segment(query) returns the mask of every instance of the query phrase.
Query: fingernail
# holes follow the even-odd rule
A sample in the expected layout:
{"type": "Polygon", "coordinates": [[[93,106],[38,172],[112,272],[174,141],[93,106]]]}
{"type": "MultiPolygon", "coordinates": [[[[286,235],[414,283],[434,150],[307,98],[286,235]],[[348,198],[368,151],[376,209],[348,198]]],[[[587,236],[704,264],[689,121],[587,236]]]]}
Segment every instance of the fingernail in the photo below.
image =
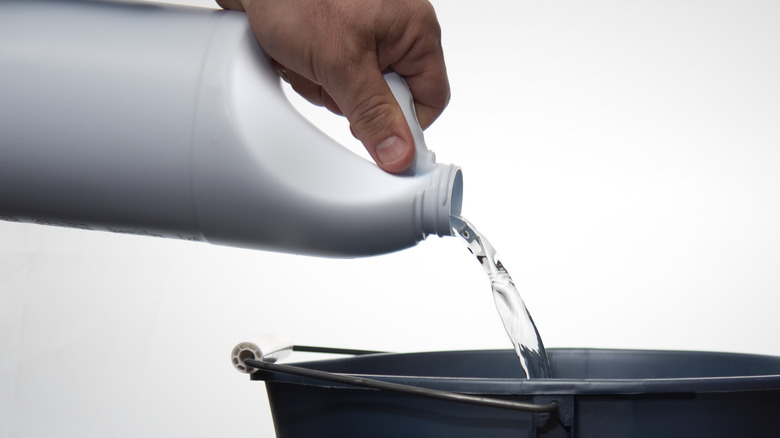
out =
{"type": "Polygon", "coordinates": [[[406,148],[406,144],[397,136],[391,136],[378,144],[375,149],[377,157],[382,164],[388,165],[394,163],[405,156],[406,148]]]}

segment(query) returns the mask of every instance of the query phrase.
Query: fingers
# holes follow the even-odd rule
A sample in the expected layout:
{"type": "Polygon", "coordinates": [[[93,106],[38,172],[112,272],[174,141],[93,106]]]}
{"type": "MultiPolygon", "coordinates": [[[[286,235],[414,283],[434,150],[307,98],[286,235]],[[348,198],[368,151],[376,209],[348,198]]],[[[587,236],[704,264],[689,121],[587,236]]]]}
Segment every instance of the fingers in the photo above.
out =
{"type": "MultiPolygon", "coordinates": [[[[413,95],[419,123],[423,129],[429,127],[445,109],[450,100],[450,90],[441,40],[441,30],[433,6],[427,1],[411,2],[414,7],[403,29],[403,36],[412,36],[409,42],[403,37],[396,41],[389,39],[390,45],[379,44],[379,65],[386,65],[391,69],[404,77],[413,95]],[[399,40],[406,44],[398,44],[399,40]],[[401,47],[406,51],[400,52],[401,47]]],[[[388,2],[389,8],[393,4],[388,2]]]]}
{"type": "Polygon", "coordinates": [[[278,74],[283,80],[290,84],[294,91],[303,97],[312,104],[325,107],[332,112],[339,115],[344,115],[330,95],[324,89],[321,85],[317,84],[300,74],[281,65],[281,64],[273,60],[273,65],[278,74]]]}
{"type": "Polygon", "coordinates": [[[448,104],[450,99],[450,89],[445,67],[443,62],[435,66],[435,70],[425,75],[410,76],[406,76],[405,79],[414,97],[416,113],[421,127],[426,130],[442,113],[448,104]]]}
{"type": "Polygon", "coordinates": [[[373,71],[363,70],[361,75],[350,81],[339,81],[331,86],[331,92],[349,121],[353,135],[361,141],[380,168],[392,173],[398,173],[407,169],[414,158],[414,143],[411,132],[401,110],[383,76],[375,67],[373,71]]]}
{"type": "MultiPolygon", "coordinates": [[[[293,90],[313,104],[325,107],[336,114],[345,115],[349,121],[352,134],[362,142],[373,159],[384,170],[393,173],[399,173],[408,168],[414,157],[414,143],[404,115],[381,74],[368,76],[365,72],[373,69],[358,69],[362,72],[353,79],[334,81],[331,92],[340,99],[346,111],[342,111],[340,107],[322,86],[291,70],[274,61],[274,67],[282,78],[292,86],[293,90]]],[[[343,74],[336,77],[348,76],[343,74]]]]}

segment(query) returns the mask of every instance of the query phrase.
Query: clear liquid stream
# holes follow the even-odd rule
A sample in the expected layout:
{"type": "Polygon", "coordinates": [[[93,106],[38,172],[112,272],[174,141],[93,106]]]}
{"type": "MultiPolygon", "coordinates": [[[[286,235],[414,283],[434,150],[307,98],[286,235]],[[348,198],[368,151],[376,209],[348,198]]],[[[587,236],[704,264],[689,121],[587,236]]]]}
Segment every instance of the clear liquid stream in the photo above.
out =
{"type": "Polygon", "coordinates": [[[469,250],[478,260],[488,275],[497,309],[504,326],[528,378],[551,378],[550,366],[543,343],[534,323],[514,283],[498,257],[495,250],[487,239],[467,221],[461,217],[451,216],[451,224],[453,235],[459,236],[466,244],[469,250]]]}

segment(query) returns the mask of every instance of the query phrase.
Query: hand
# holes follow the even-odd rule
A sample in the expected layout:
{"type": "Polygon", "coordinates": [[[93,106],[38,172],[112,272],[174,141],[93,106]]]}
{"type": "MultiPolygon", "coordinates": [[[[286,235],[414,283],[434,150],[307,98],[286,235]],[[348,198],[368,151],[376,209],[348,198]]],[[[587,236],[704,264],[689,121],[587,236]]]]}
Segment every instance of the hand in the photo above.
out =
{"type": "Polygon", "coordinates": [[[419,123],[425,129],[442,113],[449,100],[450,92],[441,44],[440,28],[432,5],[425,0],[216,0],[222,8],[246,11],[252,29],[261,46],[272,59],[281,76],[292,85],[293,89],[311,102],[348,118],[353,135],[362,142],[372,157],[382,169],[396,174],[408,168],[414,158],[414,141],[401,110],[382,76],[383,70],[392,70],[404,77],[413,95],[419,123]]]}

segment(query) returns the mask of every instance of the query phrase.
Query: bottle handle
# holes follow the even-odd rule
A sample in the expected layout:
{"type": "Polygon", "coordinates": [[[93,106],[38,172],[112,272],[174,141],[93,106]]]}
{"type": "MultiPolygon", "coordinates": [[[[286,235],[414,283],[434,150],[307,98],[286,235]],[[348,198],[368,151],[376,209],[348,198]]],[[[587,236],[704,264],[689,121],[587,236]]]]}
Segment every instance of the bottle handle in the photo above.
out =
{"type": "Polygon", "coordinates": [[[426,234],[435,234],[441,236],[447,236],[452,234],[450,219],[452,215],[459,216],[461,212],[463,191],[462,175],[459,167],[452,165],[445,165],[437,164],[434,152],[430,151],[426,146],[422,129],[417,118],[412,94],[405,81],[400,75],[391,72],[383,75],[403,112],[412,134],[415,142],[415,157],[409,169],[403,173],[410,176],[418,176],[425,175],[425,179],[430,179],[429,186],[420,195],[420,209],[422,216],[422,231],[426,234]]]}
{"type": "Polygon", "coordinates": [[[426,173],[434,169],[436,164],[435,153],[429,150],[425,144],[423,131],[417,118],[414,104],[414,100],[410,90],[404,79],[398,74],[394,72],[390,72],[383,75],[402,110],[412,133],[415,144],[415,158],[406,173],[413,175],[417,175],[426,173]]]}

